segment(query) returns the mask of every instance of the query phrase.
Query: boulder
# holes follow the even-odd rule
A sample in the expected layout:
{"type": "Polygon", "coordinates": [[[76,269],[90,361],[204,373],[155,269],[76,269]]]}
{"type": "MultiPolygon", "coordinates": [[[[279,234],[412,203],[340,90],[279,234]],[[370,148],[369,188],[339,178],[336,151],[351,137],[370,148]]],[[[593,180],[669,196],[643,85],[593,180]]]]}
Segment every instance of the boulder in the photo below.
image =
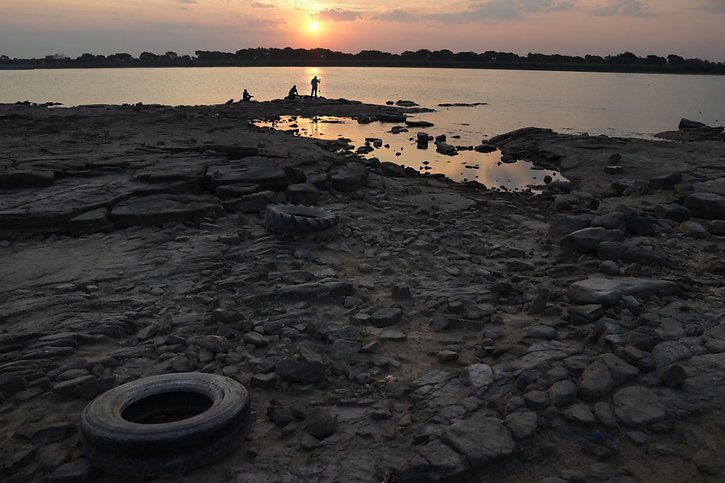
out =
{"type": "Polygon", "coordinates": [[[297,205],[311,206],[316,204],[320,197],[320,193],[318,189],[314,184],[308,183],[302,183],[298,184],[294,184],[289,186],[286,191],[287,198],[290,203],[297,205]]]}
{"type": "Polygon", "coordinates": [[[646,387],[636,386],[633,386],[622,389],[614,394],[614,410],[616,415],[624,425],[632,427],[640,427],[648,425],[661,420],[666,414],[665,409],[654,392],[646,387]]]}
{"type": "Polygon", "coordinates": [[[716,219],[721,220],[725,219],[725,197],[712,193],[701,192],[689,195],[685,200],[684,205],[691,213],[695,217],[707,219],[716,219]]]}
{"type": "Polygon", "coordinates": [[[104,232],[111,231],[114,226],[110,219],[110,211],[106,208],[100,208],[82,214],[70,219],[68,222],[69,230],[74,236],[79,236],[96,232],[104,232]]]}

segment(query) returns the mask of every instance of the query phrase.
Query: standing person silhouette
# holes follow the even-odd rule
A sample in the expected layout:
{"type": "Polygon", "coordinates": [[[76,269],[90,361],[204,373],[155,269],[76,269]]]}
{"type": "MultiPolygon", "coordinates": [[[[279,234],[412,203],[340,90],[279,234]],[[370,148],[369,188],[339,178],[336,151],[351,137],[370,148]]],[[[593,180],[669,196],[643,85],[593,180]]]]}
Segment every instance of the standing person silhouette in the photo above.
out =
{"type": "Polygon", "coordinates": [[[321,82],[315,75],[311,81],[311,96],[314,97],[318,97],[318,84],[321,82]]]}

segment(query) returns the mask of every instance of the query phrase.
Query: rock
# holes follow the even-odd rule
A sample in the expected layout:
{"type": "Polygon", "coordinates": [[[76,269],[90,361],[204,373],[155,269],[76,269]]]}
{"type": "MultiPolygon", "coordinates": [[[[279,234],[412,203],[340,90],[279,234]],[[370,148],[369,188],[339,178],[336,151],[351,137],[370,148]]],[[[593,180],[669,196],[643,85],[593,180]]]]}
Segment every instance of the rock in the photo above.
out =
{"type": "Polygon", "coordinates": [[[207,172],[207,179],[212,188],[216,189],[220,186],[225,185],[258,185],[262,190],[279,191],[283,191],[291,184],[283,168],[274,165],[274,161],[269,158],[254,156],[224,165],[218,165],[209,168],[207,172]]]}
{"type": "Polygon", "coordinates": [[[311,206],[316,204],[320,197],[320,193],[317,187],[311,183],[303,183],[299,184],[292,184],[287,188],[286,193],[289,203],[299,205],[311,206]]]}
{"type": "Polygon", "coordinates": [[[562,380],[553,384],[547,391],[551,405],[558,407],[568,406],[575,401],[577,394],[577,386],[572,382],[568,380],[562,380]]]}
{"type": "Polygon", "coordinates": [[[72,218],[68,222],[69,231],[72,235],[77,236],[98,232],[107,232],[112,230],[114,226],[110,219],[110,211],[106,208],[100,208],[82,214],[72,218]]]}
{"type": "Polygon", "coordinates": [[[383,176],[388,177],[407,177],[407,172],[405,167],[391,162],[382,162],[378,168],[378,172],[383,176]]]}
{"type": "Polygon", "coordinates": [[[384,308],[376,311],[371,315],[370,323],[377,327],[386,327],[394,324],[398,322],[402,319],[403,313],[402,309],[394,308],[384,308]]]}
{"type": "Polygon", "coordinates": [[[334,341],[330,350],[330,356],[338,360],[351,360],[358,354],[359,354],[362,346],[360,342],[342,339],[338,339],[334,341]]]}
{"type": "Polygon", "coordinates": [[[9,170],[0,172],[0,189],[14,190],[32,188],[39,188],[49,186],[53,184],[55,180],[55,175],[53,171],[27,170],[9,170]]]}
{"type": "Polygon", "coordinates": [[[652,356],[655,360],[658,372],[661,373],[669,366],[673,363],[689,359],[693,356],[692,350],[686,345],[678,341],[664,341],[656,344],[652,350],[652,356]]]}
{"type": "Polygon", "coordinates": [[[671,204],[665,205],[657,205],[654,211],[655,217],[673,220],[679,223],[690,220],[691,216],[690,211],[682,205],[675,203],[671,204]]]}
{"type": "Polygon", "coordinates": [[[694,217],[708,219],[716,219],[721,220],[725,219],[725,197],[712,193],[701,192],[689,195],[685,200],[684,205],[694,217]]]}
{"type": "MultiPolygon", "coordinates": [[[[612,260],[606,259],[600,263],[599,267],[599,271],[606,275],[614,276],[619,275],[620,272],[618,264],[612,260]]],[[[601,243],[598,251],[602,250],[601,243]]]]}
{"type": "Polygon", "coordinates": [[[679,229],[682,233],[692,238],[699,239],[706,239],[710,237],[709,231],[702,225],[694,221],[686,221],[680,224],[679,229]]]}
{"type": "Polygon", "coordinates": [[[527,437],[534,433],[538,424],[538,417],[536,413],[531,411],[517,411],[508,415],[504,421],[504,423],[511,432],[515,440],[519,440],[527,437]]]}
{"type": "Polygon", "coordinates": [[[494,376],[492,368],[489,365],[481,363],[475,363],[466,367],[466,371],[468,376],[468,380],[471,387],[471,392],[475,394],[481,394],[494,382],[494,376]]]}
{"type": "Polygon", "coordinates": [[[578,386],[578,393],[581,398],[590,401],[595,401],[607,395],[611,392],[613,385],[611,374],[606,365],[599,361],[595,361],[587,366],[580,378],[578,386]]]}
{"type": "Polygon", "coordinates": [[[288,382],[307,384],[319,381],[324,378],[324,367],[321,362],[313,361],[301,361],[293,359],[285,359],[278,362],[275,368],[276,374],[282,379],[288,382]]]}
{"type": "Polygon", "coordinates": [[[544,409],[550,405],[548,394],[544,391],[536,390],[526,392],[523,396],[527,406],[533,410],[539,410],[544,409]]]}
{"type": "Polygon", "coordinates": [[[596,277],[592,277],[571,284],[567,290],[567,295],[574,303],[587,304],[601,304],[607,306],[614,305],[625,295],[631,295],[644,298],[655,295],[660,296],[672,295],[679,292],[679,286],[675,282],[663,280],[655,280],[635,278],[607,279],[596,277]]]}
{"type": "Polygon", "coordinates": [[[564,417],[567,419],[586,426],[593,425],[596,421],[595,417],[588,405],[581,403],[570,405],[564,412],[564,417]]]}
{"type": "Polygon", "coordinates": [[[404,301],[411,300],[412,296],[410,288],[408,285],[401,284],[397,284],[392,287],[391,294],[394,300],[404,301]]]}
{"type": "Polygon", "coordinates": [[[136,197],[116,204],[111,211],[111,219],[117,227],[122,228],[133,226],[147,226],[160,225],[170,222],[199,222],[205,218],[215,218],[225,213],[215,198],[205,197],[158,195],[152,195],[143,197],[136,197]]]}
{"type": "Polygon", "coordinates": [[[614,394],[614,410],[616,415],[624,425],[637,428],[651,424],[658,421],[664,417],[666,413],[656,394],[647,388],[639,386],[631,386],[620,390],[614,394]]]}
{"type": "Polygon", "coordinates": [[[677,364],[673,364],[662,371],[661,376],[662,383],[666,386],[671,387],[676,387],[682,384],[687,378],[687,374],[685,370],[681,365],[677,364]]]}
{"type": "Polygon", "coordinates": [[[436,356],[438,361],[441,363],[447,363],[456,361],[460,355],[456,352],[451,350],[443,350],[438,352],[436,356]]]}
{"type": "Polygon", "coordinates": [[[612,380],[614,386],[619,386],[638,376],[640,372],[637,368],[631,365],[612,353],[605,353],[600,356],[599,359],[609,370],[612,380]]]}
{"type": "Polygon", "coordinates": [[[497,147],[491,144],[486,143],[482,143],[474,147],[474,150],[477,152],[484,153],[488,153],[493,152],[497,150],[497,147]]]}
{"type": "Polygon", "coordinates": [[[563,251],[577,253],[589,253],[597,251],[599,244],[603,242],[614,242],[621,241],[624,237],[624,232],[617,230],[609,230],[598,227],[590,227],[578,230],[563,237],[560,242],[560,246],[563,251]]]}
{"type": "Polygon", "coordinates": [[[681,173],[670,173],[658,176],[649,180],[649,186],[654,189],[674,190],[675,186],[683,182],[683,177],[681,173]]]}
{"type": "Polygon", "coordinates": [[[708,225],[708,230],[710,234],[717,236],[725,236],[725,220],[713,220],[708,225]]]}
{"type": "Polygon", "coordinates": [[[50,475],[48,481],[52,483],[84,483],[90,481],[93,469],[90,463],[84,457],[75,461],[61,465],[50,475]]]}
{"type": "Polygon", "coordinates": [[[594,215],[584,214],[579,215],[567,216],[558,219],[552,224],[547,234],[548,239],[554,242],[558,242],[565,236],[578,230],[589,227],[591,221],[595,218],[594,215]]]}
{"type": "Polygon", "coordinates": [[[323,440],[332,435],[337,431],[338,423],[336,414],[326,408],[315,407],[307,414],[306,427],[307,432],[319,440],[323,440]]]}
{"type": "Polygon", "coordinates": [[[600,227],[609,230],[619,230],[623,232],[625,231],[627,226],[626,223],[625,215],[618,211],[613,211],[594,218],[591,222],[591,227],[600,227]]]}
{"type": "Polygon", "coordinates": [[[487,462],[495,458],[508,455],[514,452],[516,446],[510,432],[499,419],[485,416],[484,411],[480,411],[467,418],[455,423],[444,429],[441,434],[441,439],[448,445],[467,458],[473,469],[477,469],[487,462]]]}
{"type": "Polygon", "coordinates": [[[359,167],[351,167],[345,166],[337,169],[329,175],[329,180],[333,188],[338,191],[345,192],[353,192],[362,188],[367,180],[367,171],[359,167]]]}
{"type": "Polygon", "coordinates": [[[646,265],[665,266],[669,265],[669,260],[663,255],[646,248],[625,244],[627,243],[611,242],[606,241],[599,244],[597,251],[598,257],[602,260],[620,261],[626,263],[638,263],[646,265]]]}

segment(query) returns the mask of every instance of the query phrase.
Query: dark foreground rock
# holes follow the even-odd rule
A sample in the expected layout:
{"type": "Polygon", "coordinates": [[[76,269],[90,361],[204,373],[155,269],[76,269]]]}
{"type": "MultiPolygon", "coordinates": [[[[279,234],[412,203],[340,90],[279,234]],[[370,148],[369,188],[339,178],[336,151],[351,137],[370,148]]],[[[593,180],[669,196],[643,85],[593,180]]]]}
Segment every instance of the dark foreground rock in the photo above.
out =
{"type": "Polygon", "coordinates": [[[86,402],[109,388],[153,374],[200,371],[225,375],[246,384],[253,404],[249,433],[242,445],[227,458],[186,473],[140,476],[133,481],[375,482],[393,478],[400,482],[722,481],[725,432],[725,311],[722,227],[718,216],[722,148],[715,140],[672,143],[560,135],[544,129],[523,129],[490,140],[512,156],[517,153],[563,169],[570,181],[550,183],[541,195],[497,191],[416,175],[389,160],[370,161],[336,154],[340,146],[248,126],[251,116],[288,114],[343,115],[374,122],[406,113],[347,101],[304,101],[197,107],[99,106],[64,110],[0,105],[0,373],[0,481],[130,481],[91,467],[76,428],[86,402]],[[313,204],[339,215],[339,226],[322,236],[275,235],[266,231],[263,214],[269,203],[313,204]]]}

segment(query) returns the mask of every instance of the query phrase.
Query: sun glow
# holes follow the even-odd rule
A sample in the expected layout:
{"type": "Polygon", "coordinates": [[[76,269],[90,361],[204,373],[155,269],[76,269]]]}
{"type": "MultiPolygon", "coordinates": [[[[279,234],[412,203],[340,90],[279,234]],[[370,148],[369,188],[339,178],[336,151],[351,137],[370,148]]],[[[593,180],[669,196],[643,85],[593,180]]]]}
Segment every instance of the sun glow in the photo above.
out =
{"type": "Polygon", "coordinates": [[[312,32],[316,32],[319,30],[319,26],[318,22],[314,21],[311,21],[308,26],[309,30],[312,32]]]}

